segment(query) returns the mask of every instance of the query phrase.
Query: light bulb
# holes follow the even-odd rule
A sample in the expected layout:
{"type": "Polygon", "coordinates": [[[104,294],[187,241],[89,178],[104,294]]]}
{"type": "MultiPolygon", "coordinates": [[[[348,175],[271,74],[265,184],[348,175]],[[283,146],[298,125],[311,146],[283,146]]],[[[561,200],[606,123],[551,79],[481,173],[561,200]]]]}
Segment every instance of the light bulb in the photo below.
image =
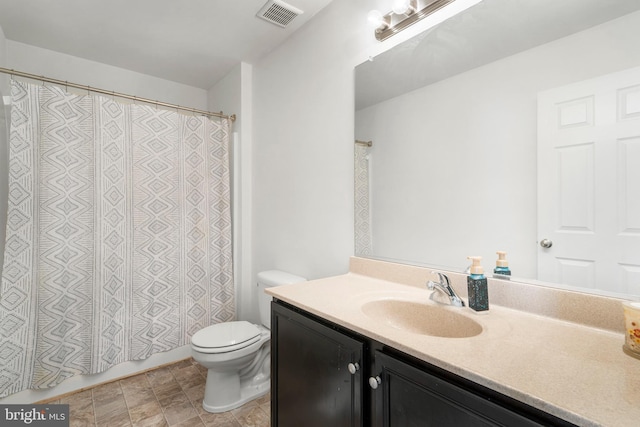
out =
{"type": "Polygon", "coordinates": [[[410,5],[410,0],[394,0],[392,8],[392,11],[396,14],[403,15],[401,14],[406,14],[409,9],[410,5]]]}
{"type": "Polygon", "coordinates": [[[386,24],[386,22],[383,15],[380,11],[376,10],[372,10],[368,13],[367,18],[369,23],[376,28],[382,27],[382,26],[386,24]]]}

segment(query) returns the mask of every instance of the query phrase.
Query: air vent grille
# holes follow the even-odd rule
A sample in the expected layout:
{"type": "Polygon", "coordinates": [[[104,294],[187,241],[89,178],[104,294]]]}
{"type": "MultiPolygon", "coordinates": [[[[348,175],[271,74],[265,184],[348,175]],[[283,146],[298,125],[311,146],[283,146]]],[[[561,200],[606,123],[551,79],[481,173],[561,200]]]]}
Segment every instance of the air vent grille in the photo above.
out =
{"type": "Polygon", "coordinates": [[[280,0],[270,0],[265,5],[258,13],[257,16],[267,21],[284,28],[297,16],[304,12],[280,0]]]}

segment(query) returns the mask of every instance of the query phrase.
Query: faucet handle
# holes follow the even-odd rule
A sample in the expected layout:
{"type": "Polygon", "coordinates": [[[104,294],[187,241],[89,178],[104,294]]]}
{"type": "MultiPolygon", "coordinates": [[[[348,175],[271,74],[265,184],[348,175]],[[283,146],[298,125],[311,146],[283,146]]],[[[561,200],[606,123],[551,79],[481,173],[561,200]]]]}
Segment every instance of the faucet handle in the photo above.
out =
{"type": "Polygon", "coordinates": [[[435,282],[430,279],[427,283],[427,288],[430,290],[437,290],[447,295],[451,304],[452,305],[464,308],[465,304],[455,292],[454,289],[450,286],[450,282],[448,278],[445,274],[435,271],[430,272],[439,276],[439,282],[435,282]]]}
{"type": "MultiPolygon", "coordinates": [[[[428,280],[426,284],[427,288],[430,290],[434,290],[437,284],[440,284],[432,280],[428,280]]],[[[439,273],[435,271],[431,271],[431,274],[438,274],[439,276],[439,282],[442,283],[442,278],[441,273],[439,273]]]]}
{"type": "Polygon", "coordinates": [[[431,274],[436,274],[438,275],[440,284],[444,284],[449,285],[450,282],[449,281],[448,277],[443,273],[435,271],[432,271],[431,274]]]}

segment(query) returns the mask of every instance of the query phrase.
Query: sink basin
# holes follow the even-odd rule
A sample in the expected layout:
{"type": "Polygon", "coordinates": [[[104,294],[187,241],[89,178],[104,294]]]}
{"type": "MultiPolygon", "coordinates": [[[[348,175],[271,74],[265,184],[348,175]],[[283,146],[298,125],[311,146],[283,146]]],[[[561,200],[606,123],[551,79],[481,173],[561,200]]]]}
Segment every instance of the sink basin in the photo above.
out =
{"type": "Polygon", "coordinates": [[[375,321],[383,322],[390,326],[401,330],[419,334],[450,338],[464,338],[476,336],[482,332],[482,326],[474,320],[447,308],[404,300],[383,299],[365,303],[361,308],[364,313],[375,321]]]}

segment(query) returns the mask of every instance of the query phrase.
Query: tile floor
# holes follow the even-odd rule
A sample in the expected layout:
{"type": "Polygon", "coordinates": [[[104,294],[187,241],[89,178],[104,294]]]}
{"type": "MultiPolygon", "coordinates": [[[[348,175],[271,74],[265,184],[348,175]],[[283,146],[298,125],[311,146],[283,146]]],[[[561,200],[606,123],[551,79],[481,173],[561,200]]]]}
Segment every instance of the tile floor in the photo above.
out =
{"type": "Polygon", "coordinates": [[[201,407],[207,370],[191,359],[121,380],[102,385],[64,397],[52,403],[70,404],[70,426],[110,427],[129,426],[139,427],[171,426],[190,427],[204,426],[225,427],[270,427],[270,394],[266,395],[229,412],[217,414],[208,413],[201,407]]]}

